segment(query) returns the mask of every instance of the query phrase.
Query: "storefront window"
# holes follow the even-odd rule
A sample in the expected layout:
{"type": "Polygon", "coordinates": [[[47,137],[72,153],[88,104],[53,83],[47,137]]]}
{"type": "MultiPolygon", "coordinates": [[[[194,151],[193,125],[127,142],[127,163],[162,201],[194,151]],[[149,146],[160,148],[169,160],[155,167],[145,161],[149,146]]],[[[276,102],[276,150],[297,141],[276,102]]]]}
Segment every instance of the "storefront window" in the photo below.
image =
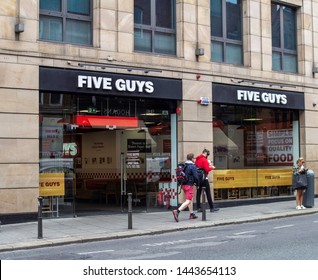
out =
{"type": "Polygon", "coordinates": [[[40,193],[45,199],[46,204],[51,206],[49,211],[51,215],[58,215],[57,210],[61,213],[73,213],[76,200],[76,211],[88,207],[102,207],[120,210],[125,210],[127,206],[127,193],[132,192],[135,207],[142,210],[160,206],[157,202],[157,192],[161,189],[166,188],[171,180],[171,139],[172,113],[175,109],[176,103],[170,100],[158,100],[96,95],[82,95],[41,92],[40,117],[40,193]],[[59,106],[52,102],[53,98],[59,101],[59,106]]]}
{"type": "Polygon", "coordinates": [[[214,174],[214,187],[216,191],[215,196],[220,199],[249,198],[267,196],[290,195],[290,168],[299,154],[298,115],[297,111],[293,110],[277,108],[271,108],[214,104],[213,107],[213,118],[214,164],[216,167],[214,174]]]}

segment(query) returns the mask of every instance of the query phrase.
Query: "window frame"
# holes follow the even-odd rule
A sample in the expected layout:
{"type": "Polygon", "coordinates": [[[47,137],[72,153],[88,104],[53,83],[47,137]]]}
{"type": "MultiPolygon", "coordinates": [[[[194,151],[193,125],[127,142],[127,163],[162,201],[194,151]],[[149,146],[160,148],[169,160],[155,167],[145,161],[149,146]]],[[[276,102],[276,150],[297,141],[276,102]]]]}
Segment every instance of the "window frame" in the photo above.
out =
{"type": "MultiPolygon", "coordinates": [[[[173,23],[174,27],[174,29],[156,26],[156,1],[161,1],[159,0],[149,0],[150,2],[150,25],[142,24],[140,23],[136,23],[134,18],[134,35],[135,33],[135,29],[149,31],[151,32],[151,51],[149,52],[140,50],[136,50],[136,46],[134,41],[134,52],[148,53],[152,53],[166,55],[171,55],[173,54],[169,54],[155,51],[155,47],[156,33],[162,33],[175,36],[174,44],[175,46],[174,51],[174,55],[176,55],[176,39],[177,41],[176,32],[176,2],[175,0],[171,0],[174,7],[173,15],[174,19],[173,23]]],[[[135,5],[134,7],[134,13],[135,11],[135,5]]]]}
{"type": "MultiPolygon", "coordinates": [[[[280,55],[280,65],[281,65],[280,69],[274,69],[273,67],[274,63],[272,63],[272,70],[275,71],[287,72],[294,73],[298,73],[298,55],[297,34],[297,11],[295,7],[289,5],[285,5],[281,3],[272,2],[271,5],[271,11],[274,4],[276,6],[281,6],[279,13],[280,13],[279,17],[280,23],[280,32],[279,36],[280,40],[280,47],[274,47],[273,44],[273,28],[271,28],[272,34],[272,61],[273,59],[273,54],[276,53],[280,55]],[[294,34],[296,50],[292,50],[288,49],[285,48],[284,29],[284,11],[285,10],[281,9],[285,7],[289,8],[294,11],[294,24],[295,34],[294,34]],[[285,69],[284,65],[285,65],[286,62],[284,58],[286,55],[290,55],[295,57],[296,59],[296,67],[295,71],[291,71],[290,69],[285,69]]],[[[271,19],[271,27],[273,24],[272,17],[271,19]]]]}
{"type": "Polygon", "coordinates": [[[210,33],[211,40],[210,38],[211,44],[211,59],[210,57],[211,62],[216,62],[230,64],[238,65],[242,65],[244,64],[243,53],[243,13],[242,15],[243,8],[243,4],[241,0],[241,24],[240,28],[241,32],[241,40],[236,40],[227,38],[227,11],[226,7],[227,3],[227,0],[221,0],[222,4],[222,37],[212,35],[212,7],[210,7],[210,13],[211,35],[210,33]],[[227,45],[241,46],[241,58],[240,56],[241,63],[227,62],[226,59],[227,45]],[[214,60],[213,59],[212,52],[213,46],[213,42],[221,43],[222,45],[222,61],[214,60]]]}
{"type": "Polygon", "coordinates": [[[39,36],[39,40],[43,41],[54,42],[79,45],[91,46],[93,41],[93,1],[89,0],[90,1],[89,6],[90,4],[90,14],[89,16],[85,15],[81,15],[67,12],[67,0],[61,0],[61,11],[57,11],[49,10],[39,9],[39,24],[41,21],[41,16],[48,17],[50,17],[58,19],[62,19],[62,39],[60,42],[59,40],[47,39],[40,38],[40,33],[39,36]],[[90,23],[90,28],[91,36],[90,41],[88,44],[84,43],[77,43],[69,41],[66,40],[66,36],[67,32],[66,25],[67,20],[73,20],[90,23]]]}

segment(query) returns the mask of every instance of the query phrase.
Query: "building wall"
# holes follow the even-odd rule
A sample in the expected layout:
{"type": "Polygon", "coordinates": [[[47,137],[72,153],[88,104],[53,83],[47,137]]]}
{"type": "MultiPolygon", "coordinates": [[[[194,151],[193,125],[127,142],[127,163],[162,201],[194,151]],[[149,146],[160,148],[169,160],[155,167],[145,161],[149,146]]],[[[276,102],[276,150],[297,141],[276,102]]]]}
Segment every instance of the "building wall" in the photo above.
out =
{"type": "MultiPolygon", "coordinates": [[[[0,213],[36,212],[38,191],[39,136],[38,75],[39,66],[48,66],[75,69],[80,69],[79,62],[141,67],[161,68],[162,72],[145,74],[141,71],[134,71],[133,74],[177,78],[183,81],[183,99],[178,126],[178,147],[179,159],[183,159],[188,152],[199,154],[205,146],[212,150],[213,144],[212,125],[212,106],[199,106],[197,100],[202,96],[211,97],[212,82],[231,84],[237,79],[249,79],[272,83],[286,83],[295,87],[294,91],[303,91],[305,95],[305,111],[300,114],[300,132],[301,154],[306,158],[307,166],[318,173],[318,128],[317,124],[318,110],[317,80],[318,74],[312,74],[313,65],[318,62],[318,0],[288,0],[279,2],[299,6],[297,18],[299,73],[295,74],[272,71],[271,46],[271,0],[243,0],[243,21],[244,65],[238,66],[210,62],[210,0],[176,0],[177,8],[177,57],[154,54],[137,53],[133,51],[134,40],[133,7],[133,0],[94,0],[94,13],[93,46],[89,47],[67,44],[39,41],[38,37],[39,11],[39,0],[2,0],[0,7],[0,121],[3,125],[0,134],[0,213]],[[24,24],[24,32],[16,34],[13,27],[18,21],[24,24]],[[195,57],[195,47],[205,48],[204,56],[195,57]]],[[[128,74],[127,70],[87,67],[84,69],[128,74]]],[[[314,193],[318,193],[317,182],[314,193]]]]}
{"type": "Polygon", "coordinates": [[[38,53],[37,35],[38,17],[38,1],[26,1],[6,0],[1,3],[0,12],[0,97],[1,101],[0,106],[0,120],[3,125],[0,134],[0,213],[24,213],[36,211],[37,206],[38,188],[39,158],[38,140],[39,136],[38,119],[39,121],[38,66],[41,62],[38,53]],[[25,25],[25,31],[20,35],[16,35],[14,31],[15,24],[20,19],[25,25]]]}

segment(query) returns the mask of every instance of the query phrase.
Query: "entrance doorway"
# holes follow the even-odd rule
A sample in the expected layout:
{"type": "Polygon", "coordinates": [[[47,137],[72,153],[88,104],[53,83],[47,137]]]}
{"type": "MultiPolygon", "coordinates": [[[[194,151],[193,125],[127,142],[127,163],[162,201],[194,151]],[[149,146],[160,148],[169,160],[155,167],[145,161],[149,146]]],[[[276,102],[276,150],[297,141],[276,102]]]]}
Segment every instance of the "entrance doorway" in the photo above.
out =
{"type": "Polygon", "coordinates": [[[77,179],[75,196],[78,206],[84,208],[93,204],[93,208],[107,209],[114,211],[127,211],[127,199],[128,193],[132,193],[133,205],[140,210],[146,210],[147,204],[147,154],[151,152],[152,143],[144,130],[139,129],[107,130],[103,130],[99,131],[91,130],[80,132],[81,144],[81,157],[74,160],[82,164],[75,169],[77,179]]]}
{"type": "Polygon", "coordinates": [[[126,212],[128,208],[128,194],[131,193],[133,206],[135,211],[147,211],[153,208],[159,207],[157,199],[159,187],[164,181],[168,182],[171,178],[170,174],[171,170],[171,152],[160,152],[159,150],[163,143],[168,143],[170,140],[170,135],[152,135],[147,128],[140,128],[136,129],[132,129],[92,131],[80,132],[81,158],[75,158],[75,161],[82,164],[75,167],[76,177],[76,188],[75,197],[78,211],[91,207],[94,209],[106,209],[112,211],[117,211],[126,212]]]}

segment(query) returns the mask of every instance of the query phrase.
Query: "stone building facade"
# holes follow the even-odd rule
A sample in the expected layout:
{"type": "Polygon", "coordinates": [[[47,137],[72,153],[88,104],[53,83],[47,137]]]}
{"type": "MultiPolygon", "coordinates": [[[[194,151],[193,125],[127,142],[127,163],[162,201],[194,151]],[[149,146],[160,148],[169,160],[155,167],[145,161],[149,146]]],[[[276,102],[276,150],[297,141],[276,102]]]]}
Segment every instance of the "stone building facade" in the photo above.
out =
{"type": "MultiPolygon", "coordinates": [[[[237,87],[233,90],[260,91],[273,92],[280,95],[297,93],[303,101],[303,108],[295,106],[288,109],[298,111],[298,128],[299,138],[296,142],[299,146],[294,153],[294,157],[303,156],[306,160],[306,165],[314,171],[318,170],[318,154],[317,150],[318,128],[318,99],[317,95],[318,85],[318,0],[281,0],[278,4],[292,7],[296,14],[297,72],[273,70],[272,15],[271,5],[277,2],[268,0],[241,0],[242,46],[242,64],[212,61],[213,46],[211,32],[211,2],[207,0],[175,0],[175,54],[173,55],[135,50],[134,42],[136,33],[134,22],[135,9],[133,0],[92,0],[91,44],[87,45],[40,39],[40,0],[3,0],[0,7],[0,121],[2,125],[0,136],[0,215],[32,213],[37,212],[37,201],[39,190],[40,155],[42,151],[40,122],[42,117],[40,106],[41,102],[41,91],[49,92],[47,86],[41,77],[41,69],[48,69],[76,71],[87,71],[87,73],[111,74],[117,79],[129,74],[135,77],[158,78],[158,83],[167,80],[181,81],[181,98],[175,97],[176,105],[172,112],[176,118],[175,132],[177,137],[168,144],[178,150],[171,160],[173,164],[184,159],[187,153],[199,154],[205,147],[211,151],[211,157],[216,151],[214,129],[219,125],[215,122],[214,99],[222,107],[218,85],[237,87]]],[[[212,158],[217,169],[223,158],[212,158]]],[[[213,174],[209,178],[213,187],[213,174]]],[[[240,104],[237,99],[231,106],[240,104]]],[[[315,193],[318,194],[318,188],[315,182],[315,193]]],[[[227,122],[223,120],[223,124],[227,127],[227,122]]],[[[282,103],[278,109],[285,107],[282,103]]],[[[234,4],[238,1],[227,1],[234,4]]],[[[252,102],[249,106],[255,108],[252,102]]],[[[226,154],[224,159],[230,158],[226,154]]]]}

